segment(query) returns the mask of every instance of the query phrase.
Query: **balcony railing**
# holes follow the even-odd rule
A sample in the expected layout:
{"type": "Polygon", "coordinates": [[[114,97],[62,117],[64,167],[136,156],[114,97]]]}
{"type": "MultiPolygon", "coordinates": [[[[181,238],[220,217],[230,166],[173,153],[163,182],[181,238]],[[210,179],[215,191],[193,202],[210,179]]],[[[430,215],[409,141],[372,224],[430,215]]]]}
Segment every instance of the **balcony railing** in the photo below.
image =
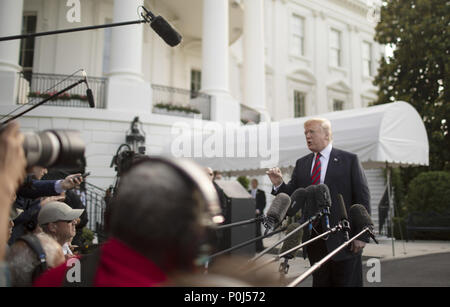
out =
{"type": "Polygon", "coordinates": [[[153,112],[155,113],[186,117],[201,116],[202,119],[207,120],[211,120],[211,96],[203,93],[193,92],[188,90],[182,89],[159,85],[152,85],[153,105],[153,112]]]}
{"type": "Polygon", "coordinates": [[[104,217],[106,206],[105,197],[106,191],[90,183],[86,182],[85,198],[86,202],[86,208],[88,216],[88,223],[87,227],[95,233],[96,233],[99,239],[104,235],[104,217]]]}
{"type": "MultiPolygon", "coordinates": [[[[19,76],[17,102],[19,104],[36,104],[48,97],[70,85],[80,80],[82,76],[72,76],[53,74],[33,73],[26,78],[23,76],[19,76]]],[[[88,108],[89,106],[86,95],[86,87],[83,83],[58,97],[49,101],[44,105],[51,106],[74,107],[83,108],[88,108]]],[[[92,90],[96,107],[102,109],[106,107],[106,88],[107,78],[89,77],[88,79],[89,85],[92,90]]]]}

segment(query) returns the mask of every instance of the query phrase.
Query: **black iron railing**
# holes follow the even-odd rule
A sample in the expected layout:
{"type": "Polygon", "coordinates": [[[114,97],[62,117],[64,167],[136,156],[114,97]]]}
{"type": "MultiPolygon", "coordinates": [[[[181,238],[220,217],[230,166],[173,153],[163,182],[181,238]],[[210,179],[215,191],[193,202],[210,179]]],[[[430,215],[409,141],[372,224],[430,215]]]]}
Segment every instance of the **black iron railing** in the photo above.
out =
{"type": "Polygon", "coordinates": [[[86,182],[85,187],[86,187],[85,194],[85,203],[89,221],[88,222],[87,227],[91,230],[98,235],[99,238],[104,235],[104,228],[105,222],[104,217],[106,206],[105,197],[106,191],[90,183],[86,182]]]}
{"type": "Polygon", "coordinates": [[[207,120],[211,120],[211,96],[203,93],[193,92],[189,90],[182,89],[159,85],[152,85],[153,105],[153,112],[155,113],[187,117],[201,116],[202,119],[207,120]]]}
{"type": "MultiPolygon", "coordinates": [[[[20,104],[29,104],[34,105],[46,98],[83,78],[81,75],[69,76],[65,75],[33,73],[26,76],[23,75],[19,77],[17,103],[20,104]]],[[[82,84],[57,97],[46,103],[46,105],[51,106],[90,108],[86,96],[86,85],[82,84]]],[[[96,107],[102,109],[106,107],[106,89],[107,79],[98,77],[88,77],[89,86],[92,90],[96,107]]]]}

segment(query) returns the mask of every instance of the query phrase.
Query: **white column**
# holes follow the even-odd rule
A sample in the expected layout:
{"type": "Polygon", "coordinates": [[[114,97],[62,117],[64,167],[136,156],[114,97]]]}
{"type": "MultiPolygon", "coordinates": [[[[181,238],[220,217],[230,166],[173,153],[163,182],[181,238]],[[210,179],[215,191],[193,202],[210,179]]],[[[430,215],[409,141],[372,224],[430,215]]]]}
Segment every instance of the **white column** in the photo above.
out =
{"type": "MultiPolygon", "coordinates": [[[[15,104],[15,99],[17,72],[21,70],[19,63],[20,40],[13,40],[0,42],[0,105],[11,105],[15,104]]],[[[0,3],[0,37],[2,37],[20,34],[22,29],[23,0],[2,0],[0,3]]]]}
{"type": "Polygon", "coordinates": [[[213,96],[212,112],[212,119],[220,122],[231,121],[239,121],[239,104],[231,97],[229,87],[229,4],[228,0],[203,0],[203,19],[202,42],[202,92],[209,94],[213,96]]]}
{"type": "MultiPolygon", "coordinates": [[[[151,108],[151,91],[150,84],[145,83],[143,78],[142,67],[143,31],[144,24],[139,24],[127,26],[117,27],[112,29],[111,53],[110,64],[108,92],[108,109],[125,109],[132,112],[137,111],[145,111],[150,112],[151,108]]],[[[114,22],[132,21],[137,19],[137,7],[144,4],[144,0],[137,0],[133,1],[125,0],[114,0],[114,22]]]]}
{"type": "Polygon", "coordinates": [[[211,94],[229,94],[229,25],[228,0],[203,0],[203,34],[202,55],[203,59],[202,66],[202,91],[211,94]]]}
{"type": "Polygon", "coordinates": [[[329,112],[328,103],[328,92],[327,83],[329,72],[329,51],[327,47],[328,45],[328,29],[325,18],[326,18],[325,14],[321,11],[315,11],[313,12],[315,27],[315,37],[320,39],[315,39],[315,51],[313,56],[314,60],[314,68],[315,76],[317,76],[316,90],[315,110],[313,109],[313,114],[321,114],[329,112]]]}
{"type": "Polygon", "coordinates": [[[245,104],[261,112],[265,120],[269,120],[265,101],[266,93],[265,82],[266,84],[265,67],[265,54],[264,31],[264,1],[260,0],[244,0],[244,58],[243,62],[244,74],[244,100],[245,104]]]}

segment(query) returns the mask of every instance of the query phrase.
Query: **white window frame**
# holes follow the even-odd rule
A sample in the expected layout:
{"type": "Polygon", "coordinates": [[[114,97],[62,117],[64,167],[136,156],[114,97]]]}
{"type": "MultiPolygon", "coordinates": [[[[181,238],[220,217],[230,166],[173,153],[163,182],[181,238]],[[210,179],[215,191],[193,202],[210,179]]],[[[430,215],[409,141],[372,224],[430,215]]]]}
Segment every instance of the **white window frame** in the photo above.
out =
{"type": "Polygon", "coordinates": [[[290,53],[295,56],[302,57],[306,57],[306,30],[305,32],[306,26],[306,18],[299,14],[295,12],[290,15],[290,31],[291,35],[290,40],[290,53]],[[293,21],[299,21],[301,29],[298,33],[293,25],[298,23],[293,21]],[[295,45],[296,40],[300,41],[300,46],[295,45]]]}
{"type": "Polygon", "coordinates": [[[335,67],[339,67],[339,68],[343,67],[343,34],[342,30],[333,27],[330,28],[329,37],[329,60],[330,66],[335,67]],[[335,32],[338,36],[338,46],[333,46],[332,41],[332,36],[335,32]],[[332,53],[333,51],[337,52],[337,63],[334,63],[332,57],[332,53]]]}
{"type": "Polygon", "coordinates": [[[364,77],[372,77],[373,75],[373,44],[367,40],[363,40],[362,43],[362,49],[361,53],[362,63],[362,73],[364,77]],[[368,47],[369,54],[367,56],[365,53],[366,47],[368,47]]]}
{"type": "Polygon", "coordinates": [[[294,114],[294,118],[303,117],[305,117],[307,114],[307,96],[308,96],[306,92],[298,90],[299,89],[294,89],[293,92],[293,96],[294,114]],[[298,92],[299,96],[302,96],[303,110],[303,114],[300,114],[298,117],[296,113],[297,109],[297,102],[296,100],[297,94],[298,92]]]}

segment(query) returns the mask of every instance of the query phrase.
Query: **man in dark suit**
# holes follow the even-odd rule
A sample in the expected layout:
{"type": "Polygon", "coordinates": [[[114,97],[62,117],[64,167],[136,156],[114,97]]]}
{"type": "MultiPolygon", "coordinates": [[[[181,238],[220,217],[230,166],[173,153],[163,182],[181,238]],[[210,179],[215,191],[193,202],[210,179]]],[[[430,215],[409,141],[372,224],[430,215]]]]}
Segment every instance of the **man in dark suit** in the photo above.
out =
{"type": "MultiPolygon", "coordinates": [[[[266,205],[266,199],[265,192],[259,189],[258,188],[258,183],[257,179],[252,179],[251,182],[251,189],[248,191],[251,195],[254,200],[255,198],[256,206],[256,211],[255,213],[256,217],[262,216],[264,214],[264,210],[266,205]]],[[[263,250],[264,248],[262,240],[260,240],[256,242],[256,251],[259,252],[263,250]]],[[[261,235],[261,222],[257,222],[259,223],[256,223],[256,237],[262,236],[261,235]]]]}
{"type": "MultiPolygon", "coordinates": [[[[291,194],[298,188],[305,187],[316,184],[326,184],[330,191],[332,203],[330,211],[330,227],[335,226],[338,222],[338,193],[343,196],[347,210],[354,204],[362,204],[370,214],[370,196],[367,181],[357,155],[333,147],[332,140],[331,124],[328,120],[319,118],[306,121],[304,125],[307,145],[311,153],[297,160],[289,183],[284,183],[280,169],[276,168],[270,169],[267,173],[273,184],[272,194],[284,193],[291,194]]],[[[349,249],[345,249],[339,253],[313,274],[313,286],[363,286],[361,253],[369,238],[365,237],[360,240],[355,240],[349,249]]],[[[344,242],[344,233],[337,233],[329,236],[328,240],[319,240],[308,246],[306,250],[311,264],[317,262],[344,242]]],[[[314,227],[310,234],[305,234],[303,240],[307,240],[322,232],[325,228],[323,221],[314,227]]]]}

